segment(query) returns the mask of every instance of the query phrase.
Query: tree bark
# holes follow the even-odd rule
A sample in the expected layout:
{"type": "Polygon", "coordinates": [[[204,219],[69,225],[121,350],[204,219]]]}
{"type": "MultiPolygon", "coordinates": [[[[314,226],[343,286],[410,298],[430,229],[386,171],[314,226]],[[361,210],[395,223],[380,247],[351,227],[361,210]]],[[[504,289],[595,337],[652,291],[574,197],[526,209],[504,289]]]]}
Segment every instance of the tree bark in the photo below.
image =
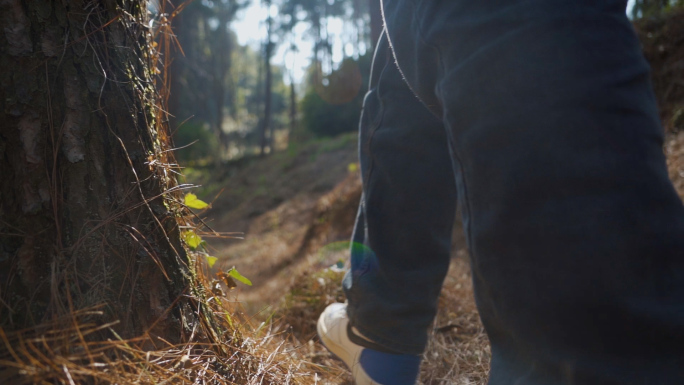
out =
{"type": "Polygon", "coordinates": [[[65,1],[34,1],[0,0],[0,21],[4,35],[0,39],[0,122],[0,177],[0,328],[14,330],[46,322],[79,309],[103,305],[104,315],[95,317],[97,322],[121,321],[114,329],[124,338],[149,333],[173,342],[181,339],[192,314],[184,297],[192,280],[188,258],[182,249],[176,218],[180,212],[165,192],[175,183],[159,165],[166,163],[168,137],[162,126],[150,68],[145,2],[139,0],[65,1]]]}
{"type": "Polygon", "coordinates": [[[271,135],[271,142],[270,151],[273,152],[273,146],[272,107],[272,73],[271,62],[270,62],[274,45],[272,41],[272,19],[270,15],[270,9],[271,1],[269,0],[265,2],[269,14],[267,18],[267,38],[265,46],[264,59],[265,82],[264,89],[264,112],[261,136],[260,149],[260,155],[263,156],[268,142],[267,135],[270,129],[271,135]]]}
{"type": "MultiPolygon", "coordinates": [[[[227,153],[229,142],[228,136],[223,129],[224,112],[227,81],[232,65],[231,57],[233,46],[227,29],[234,14],[237,10],[237,6],[232,4],[223,4],[217,12],[219,25],[216,32],[215,44],[212,53],[214,68],[213,67],[214,87],[214,95],[216,110],[216,117],[214,127],[218,139],[221,146],[221,154],[227,153]]],[[[219,155],[218,164],[222,160],[219,155]]]]}
{"type": "Polygon", "coordinates": [[[290,132],[290,136],[296,131],[297,119],[297,104],[296,89],[294,79],[294,77],[291,73],[290,80],[290,97],[289,114],[290,132]]]}
{"type": "MultiPolygon", "coordinates": [[[[175,133],[186,117],[181,115],[181,108],[180,95],[183,87],[182,78],[184,70],[184,64],[185,58],[182,57],[182,53],[178,52],[167,69],[169,72],[169,83],[170,91],[168,97],[168,122],[171,132],[175,133]]],[[[181,44],[187,28],[183,12],[179,12],[174,15],[172,23],[174,34],[180,45],[181,44]]]]}

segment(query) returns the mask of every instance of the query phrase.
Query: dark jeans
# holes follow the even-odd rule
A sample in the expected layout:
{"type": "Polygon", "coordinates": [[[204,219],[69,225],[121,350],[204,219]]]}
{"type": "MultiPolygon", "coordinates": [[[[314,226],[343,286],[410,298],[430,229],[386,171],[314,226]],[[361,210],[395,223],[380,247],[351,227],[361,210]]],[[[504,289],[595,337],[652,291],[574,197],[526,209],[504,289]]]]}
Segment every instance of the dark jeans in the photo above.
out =
{"type": "Polygon", "coordinates": [[[493,347],[490,384],[684,384],[684,209],[668,178],[662,148],[663,135],[649,81],[649,71],[625,11],[626,1],[588,0],[382,0],[387,34],[378,47],[360,126],[360,153],[364,192],[353,241],[352,268],[344,279],[351,325],[382,346],[397,352],[418,354],[423,351],[449,261],[450,234],[458,195],[471,256],[477,306],[493,347]]]}

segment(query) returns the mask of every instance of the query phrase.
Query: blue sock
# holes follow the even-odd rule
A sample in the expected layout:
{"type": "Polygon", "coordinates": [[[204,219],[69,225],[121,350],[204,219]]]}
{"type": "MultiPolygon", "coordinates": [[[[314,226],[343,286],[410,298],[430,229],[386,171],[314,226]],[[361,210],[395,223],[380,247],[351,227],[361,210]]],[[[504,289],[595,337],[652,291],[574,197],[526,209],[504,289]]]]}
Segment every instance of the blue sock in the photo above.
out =
{"type": "Polygon", "coordinates": [[[416,355],[398,354],[385,353],[366,348],[362,352],[359,361],[362,367],[371,379],[381,384],[402,385],[414,385],[419,374],[421,357],[416,355]]]}

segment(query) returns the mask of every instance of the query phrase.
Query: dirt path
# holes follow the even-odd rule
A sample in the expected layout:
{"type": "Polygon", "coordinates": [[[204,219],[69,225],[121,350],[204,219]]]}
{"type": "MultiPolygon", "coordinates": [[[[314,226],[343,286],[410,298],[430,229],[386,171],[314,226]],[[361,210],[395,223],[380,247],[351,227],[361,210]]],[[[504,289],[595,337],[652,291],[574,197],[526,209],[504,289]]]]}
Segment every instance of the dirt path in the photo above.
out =
{"type": "Polygon", "coordinates": [[[341,256],[329,246],[330,252],[318,252],[324,246],[349,240],[361,191],[360,181],[356,169],[356,135],[350,134],[339,138],[325,140],[261,159],[255,159],[224,172],[225,176],[213,176],[207,180],[190,181],[204,185],[198,195],[209,200],[219,190],[226,188],[213,203],[206,215],[208,224],[216,231],[245,233],[244,240],[232,239],[208,239],[212,253],[220,259],[213,270],[226,269],[234,266],[254,283],[252,287],[240,286],[239,298],[250,313],[279,302],[297,277],[306,269],[319,269],[335,263],[341,256]]]}

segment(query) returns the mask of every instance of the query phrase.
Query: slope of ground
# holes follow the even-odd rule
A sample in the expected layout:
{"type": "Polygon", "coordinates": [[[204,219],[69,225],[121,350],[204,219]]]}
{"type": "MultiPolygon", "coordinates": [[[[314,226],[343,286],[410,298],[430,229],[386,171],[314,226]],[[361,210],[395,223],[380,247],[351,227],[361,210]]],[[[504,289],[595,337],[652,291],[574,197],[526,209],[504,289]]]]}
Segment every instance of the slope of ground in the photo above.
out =
{"type": "Polygon", "coordinates": [[[189,170],[189,181],[203,185],[197,193],[207,201],[220,190],[224,189],[213,202],[206,221],[213,230],[244,233],[244,239],[211,239],[209,243],[219,261],[215,268],[229,268],[234,265],[255,284],[251,287],[241,287],[240,298],[250,310],[261,307],[282,297],[292,282],[292,278],[302,272],[305,266],[316,264],[326,266],[335,262],[334,243],[347,240],[351,231],[361,191],[356,162],[356,134],[349,134],[337,138],[321,140],[263,158],[257,158],[230,165],[219,173],[199,170],[189,170]],[[314,251],[332,242],[331,253],[322,259],[314,251]]]}

